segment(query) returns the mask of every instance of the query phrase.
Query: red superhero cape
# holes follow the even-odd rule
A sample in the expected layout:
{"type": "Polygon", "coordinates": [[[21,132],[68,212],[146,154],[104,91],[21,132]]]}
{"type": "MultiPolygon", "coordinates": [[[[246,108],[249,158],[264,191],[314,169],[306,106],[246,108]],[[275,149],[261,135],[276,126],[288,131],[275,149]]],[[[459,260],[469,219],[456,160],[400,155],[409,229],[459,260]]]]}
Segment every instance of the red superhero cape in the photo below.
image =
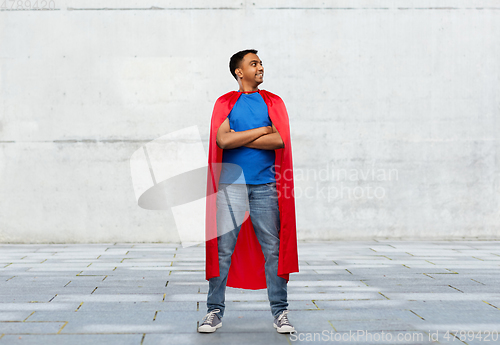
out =
{"type": "MultiPolygon", "coordinates": [[[[298,259],[296,226],[292,157],[289,122],[288,115],[284,103],[280,97],[270,92],[263,90],[259,90],[268,108],[269,117],[279,133],[284,143],[284,148],[275,150],[275,174],[280,215],[280,243],[278,269],[278,276],[289,281],[289,273],[298,272],[298,259]]],[[[242,92],[230,91],[217,99],[214,108],[211,121],[209,144],[207,183],[206,214],[206,280],[219,275],[218,246],[217,242],[216,197],[221,167],[223,151],[216,143],[216,135],[220,126],[227,117],[240,96],[242,92]]],[[[265,266],[265,259],[259,242],[255,234],[250,216],[242,224],[232,258],[227,280],[227,286],[246,289],[266,289],[265,266]]]]}

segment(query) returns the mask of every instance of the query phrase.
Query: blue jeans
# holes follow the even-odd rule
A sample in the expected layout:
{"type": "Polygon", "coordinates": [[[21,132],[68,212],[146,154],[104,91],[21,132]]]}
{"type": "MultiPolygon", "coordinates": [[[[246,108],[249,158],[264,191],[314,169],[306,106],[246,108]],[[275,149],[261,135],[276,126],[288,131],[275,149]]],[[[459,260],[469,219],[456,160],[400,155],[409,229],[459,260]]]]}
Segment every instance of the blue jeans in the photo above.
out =
{"type": "Polygon", "coordinates": [[[279,238],[280,223],[277,191],[275,182],[255,185],[247,184],[226,184],[220,183],[217,195],[217,218],[219,269],[220,276],[209,279],[209,289],[207,299],[208,312],[214,309],[220,309],[219,317],[223,318],[225,307],[225,293],[228,273],[231,262],[231,258],[244,217],[245,211],[249,210],[252,223],[257,238],[261,246],[265,260],[265,270],[267,289],[272,314],[275,318],[288,307],[287,298],[287,280],[277,275],[280,239],[279,238]]]}

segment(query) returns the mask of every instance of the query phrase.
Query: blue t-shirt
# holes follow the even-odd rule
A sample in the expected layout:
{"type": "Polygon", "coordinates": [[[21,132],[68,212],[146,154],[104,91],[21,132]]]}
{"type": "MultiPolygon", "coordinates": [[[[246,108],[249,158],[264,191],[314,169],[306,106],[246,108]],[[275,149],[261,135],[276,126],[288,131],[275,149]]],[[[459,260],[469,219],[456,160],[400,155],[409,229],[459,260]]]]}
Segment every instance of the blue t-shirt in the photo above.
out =
{"type": "MultiPolygon", "coordinates": [[[[222,163],[233,163],[222,165],[221,173],[219,183],[238,184],[263,184],[272,182],[276,182],[274,172],[275,154],[275,150],[258,149],[243,146],[233,149],[223,149],[222,163]],[[243,181],[242,171],[244,175],[243,181]]],[[[271,119],[269,118],[267,105],[258,91],[250,94],[242,93],[235,104],[228,116],[230,124],[230,128],[237,132],[272,125],[271,119]]]]}

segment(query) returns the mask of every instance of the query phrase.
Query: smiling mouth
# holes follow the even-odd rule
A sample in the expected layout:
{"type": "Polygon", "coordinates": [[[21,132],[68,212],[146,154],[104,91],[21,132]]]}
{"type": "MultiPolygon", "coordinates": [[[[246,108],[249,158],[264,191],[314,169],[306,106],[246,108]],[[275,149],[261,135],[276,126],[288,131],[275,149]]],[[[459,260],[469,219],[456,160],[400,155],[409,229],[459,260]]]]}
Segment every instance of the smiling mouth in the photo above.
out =
{"type": "Polygon", "coordinates": [[[263,77],[263,74],[257,74],[258,77],[263,77]]]}

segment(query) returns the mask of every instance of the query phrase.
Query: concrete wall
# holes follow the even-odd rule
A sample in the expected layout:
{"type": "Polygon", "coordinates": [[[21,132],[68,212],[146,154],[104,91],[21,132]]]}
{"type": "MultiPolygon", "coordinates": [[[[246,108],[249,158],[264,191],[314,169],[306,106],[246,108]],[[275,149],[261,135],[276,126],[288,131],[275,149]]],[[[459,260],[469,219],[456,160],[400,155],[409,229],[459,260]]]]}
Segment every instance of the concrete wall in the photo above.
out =
{"type": "Polygon", "coordinates": [[[132,187],[129,158],[144,144],[167,133],[197,124],[206,143],[213,104],[218,96],[238,87],[228,70],[229,57],[240,49],[257,48],[266,70],[265,81],[260,87],[280,95],[288,108],[292,132],[299,239],[436,238],[500,238],[500,120],[500,8],[495,0],[391,1],[227,1],[128,1],[55,0],[51,5],[55,10],[39,11],[7,6],[0,13],[0,242],[86,242],[179,241],[172,212],[146,210],[138,207],[132,187]]]}

